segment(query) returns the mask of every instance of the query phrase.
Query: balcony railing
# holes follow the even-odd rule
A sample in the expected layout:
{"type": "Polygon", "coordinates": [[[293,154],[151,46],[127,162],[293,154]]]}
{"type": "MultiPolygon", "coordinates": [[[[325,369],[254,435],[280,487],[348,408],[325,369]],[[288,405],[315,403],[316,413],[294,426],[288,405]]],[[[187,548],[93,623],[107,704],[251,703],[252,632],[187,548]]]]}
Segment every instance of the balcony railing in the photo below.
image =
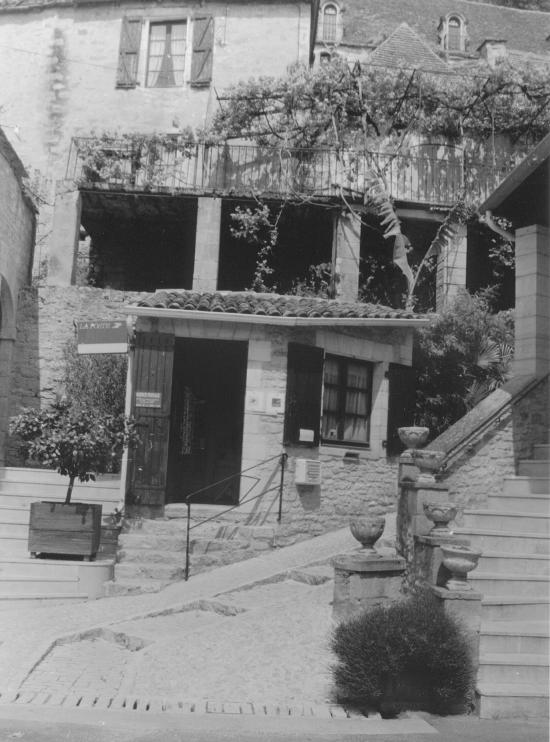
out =
{"type": "Polygon", "coordinates": [[[311,148],[275,148],[250,145],[192,143],[177,136],[163,138],[162,143],[149,143],[145,137],[138,144],[128,139],[109,139],[75,138],[72,143],[67,170],[67,178],[74,179],[81,188],[140,192],[210,194],[248,196],[252,194],[266,198],[333,199],[342,195],[353,201],[361,200],[374,174],[381,177],[386,190],[395,200],[434,205],[448,205],[456,202],[465,189],[473,199],[485,199],[507,172],[496,172],[481,164],[466,160],[461,149],[449,146],[423,145],[411,155],[364,151],[311,148]]]}

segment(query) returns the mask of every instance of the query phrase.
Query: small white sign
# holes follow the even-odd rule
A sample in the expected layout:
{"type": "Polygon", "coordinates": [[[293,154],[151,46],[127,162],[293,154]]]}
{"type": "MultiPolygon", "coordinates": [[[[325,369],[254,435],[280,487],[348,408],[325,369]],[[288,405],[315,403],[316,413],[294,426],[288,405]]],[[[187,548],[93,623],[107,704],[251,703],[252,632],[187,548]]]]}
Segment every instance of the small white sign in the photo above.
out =
{"type": "Polygon", "coordinates": [[[247,412],[263,412],[265,408],[265,400],[263,391],[250,390],[246,392],[245,401],[245,408],[247,412]]]}
{"type": "Polygon", "coordinates": [[[300,427],[299,432],[299,441],[302,442],[314,442],[314,431],[309,429],[301,429],[300,427]]]}
{"type": "Polygon", "coordinates": [[[160,392],[146,392],[136,391],[136,407],[155,408],[162,408],[162,400],[160,392]]]}
{"type": "Polygon", "coordinates": [[[284,414],[284,394],[280,393],[272,392],[266,392],[266,412],[273,415],[284,414]]]}

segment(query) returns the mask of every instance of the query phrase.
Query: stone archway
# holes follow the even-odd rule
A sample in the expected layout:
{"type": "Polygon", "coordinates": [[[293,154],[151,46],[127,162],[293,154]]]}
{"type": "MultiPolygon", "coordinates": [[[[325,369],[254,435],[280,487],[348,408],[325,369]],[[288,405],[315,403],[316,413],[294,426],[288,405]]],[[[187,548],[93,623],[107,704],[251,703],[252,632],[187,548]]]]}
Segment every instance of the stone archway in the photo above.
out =
{"type": "Polygon", "coordinates": [[[6,278],[0,273],[0,465],[4,465],[5,457],[5,444],[9,420],[9,396],[11,380],[11,366],[14,342],[16,334],[15,323],[15,310],[12,292],[6,278]]]}

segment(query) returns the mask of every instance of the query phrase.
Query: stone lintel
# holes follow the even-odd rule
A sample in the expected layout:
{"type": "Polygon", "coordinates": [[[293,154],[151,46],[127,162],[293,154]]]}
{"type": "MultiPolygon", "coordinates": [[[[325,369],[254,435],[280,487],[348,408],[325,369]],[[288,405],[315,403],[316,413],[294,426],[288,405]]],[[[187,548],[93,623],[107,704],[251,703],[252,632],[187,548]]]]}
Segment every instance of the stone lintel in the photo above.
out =
{"type": "Polygon", "coordinates": [[[366,573],[381,572],[399,572],[404,570],[405,566],[405,560],[400,557],[389,557],[373,555],[347,554],[334,558],[332,563],[335,569],[348,572],[366,573]]]}

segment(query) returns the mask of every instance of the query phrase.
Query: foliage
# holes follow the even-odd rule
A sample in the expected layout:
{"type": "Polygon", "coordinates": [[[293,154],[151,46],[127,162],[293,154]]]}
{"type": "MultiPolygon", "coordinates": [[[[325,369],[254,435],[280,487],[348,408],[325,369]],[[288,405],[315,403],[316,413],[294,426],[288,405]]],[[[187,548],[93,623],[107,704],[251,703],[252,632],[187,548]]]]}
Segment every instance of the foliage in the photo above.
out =
{"type": "Polygon", "coordinates": [[[466,706],[473,690],[474,674],[466,637],[460,625],[428,593],[419,593],[404,601],[376,608],[337,626],[331,638],[331,647],[339,662],[331,668],[339,700],[363,708],[367,706],[378,708],[387,715],[419,703],[429,710],[445,713],[453,710],[456,705],[466,706]],[[418,700],[407,698],[406,681],[412,683],[418,700]]]}
{"type": "Polygon", "coordinates": [[[438,315],[432,315],[428,326],[419,328],[415,331],[413,362],[416,372],[416,390],[415,422],[430,428],[435,437],[464,415],[472,404],[502,384],[508,376],[513,344],[513,332],[512,319],[509,312],[491,314],[491,292],[485,291],[473,296],[465,292],[459,294],[453,302],[438,315]]]}
{"type": "Polygon", "coordinates": [[[100,414],[108,414],[119,415],[124,414],[127,365],[127,356],[123,354],[111,354],[81,355],[77,353],[75,340],[68,342],[64,349],[65,372],[64,381],[65,394],[67,398],[84,404],[90,409],[100,414]]]}
{"type": "Polygon", "coordinates": [[[81,183],[109,181],[132,187],[139,182],[140,187],[149,188],[177,181],[182,161],[191,157],[195,148],[193,130],[188,128],[183,132],[177,134],[143,133],[117,133],[105,131],[97,135],[92,132],[91,137],[75,139],[79,161],[82,166],[81,183]]]}
{"type": "Polygon", "coordinates": [[[332,262],[325,262],[315,265],[309,266],[306,278],[302,280],[296,279],[289,293],[299,296],[327,298],[329,299],[334,298],[334,285],[337,280],[332,262]]]}
{"type": "Polygon", "coordinates": [[[258,202],[258,204],[254,209],[237,207],[230,217],[234,226],[229,227],[231,234],[236,238],[257,246],[258,250],[255,270],[251,290],[261,292],[276,291],[276,285],[266,285],[267,278],[273,273],[273,269],[269,265],[269,258],[277,243],[278,237],[278,224],[285,205],[283,201],[277,215],[273,218],[269,206],[262,202],[258,202]]]}
{"type": "Polygon", "coordinates": [[[518,139],[528,134],[537,140],[544,137],[550,127],[550,84],[546,70],[528,63],[510,65],[506,61],[492,69],[478,67],[471,74],[451,75],[367,66],[350,71],[345,60],[335,55],[330,61],[314,69],[302,64],[293,65],[285,77],[253,79],[234,85],[227,90],[209,132],[210,138],[220,141],[242,136],[260,143],[281,146],[331,146],[364,149],[389,136],[397,144],[409,132],[456,140],[466,136],[483,141],[494,134],[506,134],[518,139]]]}
{"type": "Polygon", "coordinates": [[[134,422],[122,415],[102,413],[84,407],[76,408],[64,403],[59,403],[46,410],[26,409],[10,421],[10,432],[21,440],[23,452],[31,459],[70,478],[65,503],[70,503],[74,482],[77,477],[81,482],[94,481],[96,474],[114,471],[124,446],[135,446],[138,440],[134,422]]]}

